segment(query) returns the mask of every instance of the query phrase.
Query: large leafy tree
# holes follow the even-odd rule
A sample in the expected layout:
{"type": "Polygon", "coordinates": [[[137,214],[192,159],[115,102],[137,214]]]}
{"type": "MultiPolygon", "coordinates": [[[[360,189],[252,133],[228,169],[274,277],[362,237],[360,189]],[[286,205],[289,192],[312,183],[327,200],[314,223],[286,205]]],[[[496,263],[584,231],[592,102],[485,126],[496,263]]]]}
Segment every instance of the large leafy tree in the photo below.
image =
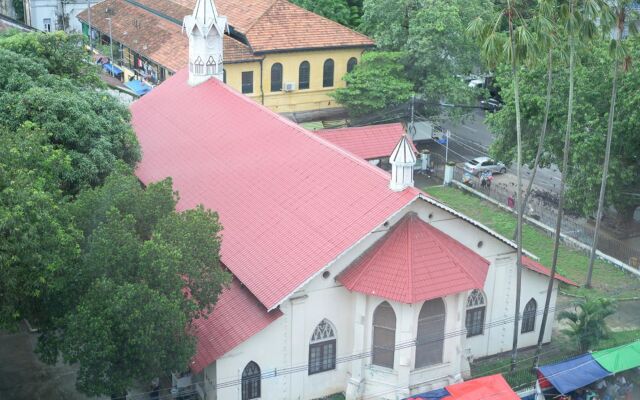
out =
{"type": "Polygon", "coordinates": [[[308,10],[346,26],[353,27],[357,26],[359,19],[359,11],[357,6],[351,6],[347,0],[292,0],[293,3],[308,10]]]}
{"type": "Polygon", "coordinates": [[[347,84],[345,88],[340,88],[331,94],[338,102],[346,106],[353,116],[358,116],[401,103],[409,99],[413,92],[413,85],[406,77],[404,66],[401,62],[404,54],[397,52],[368,52],[363,55],[361,62],[355,69],[344,77],[347,84]]]}
{"type": "Polygon", "coordinates": [[[217,214],[201,207],[179,213],[175,211],[177,196],[172,190],[170,179],[143,188],[128,168],[122,165],[106,179],[103,186],[83,191],[65,208],[84,237],[80,240],[80,255],[57,271],[54,282],[48,287],[42,318],[38,321],[42,330],[38,350],[45,362],[55,362],[60,354],[67,362],[80,362],[79,389],[88,394],[119,396],[137,380],[143,380],[187,367],[194,352],[194,343],[188,327],[192,319],[205,316],[231,277],[219,264],[220,230],[217,214]]]}
{"type": "Polygon", "coordinates": [[[365,0],[361,29],[375,40],[380,49],[390,51],[403,51],[407,56],[403,59],[409,78],[422,98],[430,105],[425,112],[436,115],[439,111],[438,105],[443,101],[460,104],[472,104],[475,100],[476,92],[468,88],[466,84],[459,76],[467,75],[480,67],[480,57],[477,45],[466,33],[466,27],[475,17],[488,15],[493,9],[493,3],[489,1],[481,1],[467,2],[458,0],[365,0]]]}
{"type": "MultiPolygon", "coordinates": [[[[59,181],[66,193],[75,193],[84,185],[97,185],[113,170],[118,160],[122,160],[133,166],[140,156],[138,144],[129,122],[130,116],[127,108],[105,92],[78,85],[77,81],[50,74],[38,65],[39,58],[25,56],[0,48],[0,121],[10,130],[18,129],[24,122],[32,122],[48,133],[51,142],[55,147],[63,150],[70,159],[72,166],[59,181]]],[[[10,38],[20,37],[22,35],[15,35],[10,38]]]]}
{"type": "Polygon", "coordinates": [[[21,33],[16,31],[12,34],[0,37],[0,47],[30,58],[37,58],[42,65],[52,74],[73,79],[78,84],[87,84],[100,85],[97,66],[93,63],[88,53],[83,46],[85,38],[78,34],[67,34],[63,32],[45,33],[36,32],[28,33],[21,33]]]}
{"type": "MultiPolygon", "coordinates": [[[[569,173],[567,183],[567,207],[588,217],[596,211],[605,149],[611,90],[611,82],[613,58],[609,50],[609,43],[605,40],[592,42],[590,47],[577,50],[580,61],[575,67],[575,103],[571,136],[572,150],[569,161],[569,173]]],[[[640,152],[640,138],[637,134],[640,119],[639,113],[640,95],[637,89],[640,85],[640,69],[637,64],[630,64],[627,72],[618,76],[616,111],[613,121],[615,128],[611,146],[612,154],[608,175],[606,204],[616,207],[620,227],[631,220],[634,210],[640,206],[640,197],[634,195],[640,185],[640,166],[637,156],[640,152]]],[[[545,89],[543,85],[545,73],[544,67],[539,65],[522,72],[521,96],[527,101],[522,101],[523,141],[523,161],[530,163],[534,160],[537,146],[537,134],[542,122],[545,89]]],[[[568,95],[568,70],[559,67],[555,72],[556,77],[552,97],[548,131],[541,165],[559,164],[562,159],[564,143],[563,136],[567,113],[568,95]]],[[[491,149],[497,158],[509,161],[515,158],[515,110],[511,100],[513,96],[513,87],[505,72],[501,70],[498,76],[506,106],[499,112],[488,117],[489,124],[496,137],[491,149]]],[[[628,57],[640,57],[640,45],[635,39],[627,42],[628,57]]]]}

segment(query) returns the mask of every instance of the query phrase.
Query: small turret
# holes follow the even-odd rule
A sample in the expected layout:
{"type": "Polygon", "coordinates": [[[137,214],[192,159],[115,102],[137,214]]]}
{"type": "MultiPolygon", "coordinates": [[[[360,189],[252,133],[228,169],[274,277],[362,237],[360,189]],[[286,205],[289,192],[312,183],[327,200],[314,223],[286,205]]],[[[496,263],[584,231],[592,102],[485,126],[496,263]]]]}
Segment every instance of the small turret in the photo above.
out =
{"type": "Polygon", "coordinates": [[[189,84],[195,86],[213,77],[223,81],[223,39],[225,30],[227,27],[227,19],[223,15],[219,17],[213,0],[197,0],[193,13],[185,17],[183,23],[183,28],[186,32],[189,38],[189,84]]]}
{"type": "Polygon", "coordinates": [[[414,187],[413,172],[413,168],[416,162],[416,156],[413,147],[409,141],[410,140],[405,133],[394,149],[389,160],[392,166],[392,171],[390,184],[389,186],[391,190],[398,192],[410,187],[414,187]]]}

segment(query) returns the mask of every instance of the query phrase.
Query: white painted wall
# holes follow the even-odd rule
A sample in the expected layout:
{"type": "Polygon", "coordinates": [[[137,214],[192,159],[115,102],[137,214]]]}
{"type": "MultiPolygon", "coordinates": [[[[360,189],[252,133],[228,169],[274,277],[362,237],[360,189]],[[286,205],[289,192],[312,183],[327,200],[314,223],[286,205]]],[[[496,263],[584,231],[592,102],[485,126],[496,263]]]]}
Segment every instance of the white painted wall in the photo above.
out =
{"type": "MultiPolygon", "coordinates": [[[[259,365],[263,374],[268,373],[269,377],[262,380],[262,399],[312,399],[345,390],[349,399],[372,395],[381,399],[395,399],[437,388],[459,381],[466,364],[463,360],[467,352],[477,358],[510,350],[512,335],[512,325],[506,324],[487,330],[481,335],[468,339],[462,334],[446,339],[443,364],[418,370],[414,370],[415,346],[396,351],[394,371],[372,366],[370,357],[357,357],[341,362],[345,356],[369,352],[371,348],[373,310],[385,299],[347,291],[334,278],[380,238],[408,211],[415,211],[425,221],[453,237],[491,262],[484,289],[487,296],[486,323],[512,317],[514,310],[515,271],[515,249],[469,223],[419,199],[397,215],[390,217],[388,227],[381,226],[318,273],[281,305],[282,316],[262,331],[230,351],[205,370],[205,380],[209,399],[241,399],[240,383],[242,371],[248,362],[253,361],[259,365]],[[338,363],[335,370],[309,375],[306,366],[308,362],[308,345],[316,325],[325,317],[336,327],[338,363]],[[213,387],[216,383],[221,386],[214,395],[213,387]]],[[[418,316],[422,303],[410,305],[389,301],[397,314],[396,343],[403,343],[416,338],[418,316]]],[[[445,296],[446,319],[445,332],[463,332],[467,292],[445,296]]],[[[521,304],[522,310],[530,297],[536,298],[539,310],[543,306],[547,277],[525,270],[523,274],[523,295],[521,304]]],[[[520,348],[535,344],[541,317],[536,317],[536,331],[520,336],[520,348]]]]}
{"type": "MultiPolygon", "coordinates": [[[[64,26],[67,32],[76,32],[81,33],[82,29],[81,24],[77,17],[79,13],[86,9],[88,4],[87,0],[66,0],[63,6],[60,0],[26,0],[24,3],[25,7],[26,23],[31,26],[42,31],[46,31],[44,22],[45,18],[51,20],[51,31],[59,30],[63,28],[57,25],[58,21],[58,15],[63,13],[68,16],[68,26],[64,26]]],[[[103,0],[89,0],[90,4],[95,5],[103,0]]]]}

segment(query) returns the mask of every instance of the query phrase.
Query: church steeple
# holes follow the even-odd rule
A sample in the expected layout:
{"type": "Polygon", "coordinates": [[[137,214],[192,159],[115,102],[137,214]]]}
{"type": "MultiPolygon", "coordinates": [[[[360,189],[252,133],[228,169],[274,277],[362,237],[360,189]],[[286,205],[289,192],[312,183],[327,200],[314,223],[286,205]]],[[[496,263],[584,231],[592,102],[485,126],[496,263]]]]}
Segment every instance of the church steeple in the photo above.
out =
{"type": "Polygon", "coordinates": [[[392,172],[390,184],[390,189],[397,192],[405,189],[405,188],[414,186],[413,173],[413,168],[416,161],[416,156],[412,147],[406,134],[404,134],[394,149],[389,159],[392,166],[392,172]]]}
{"type": "Polygon", "coordinates": [[[219,16],[213,0],[197,0],[193,13],[194,14],[184,17],[183,26],[189,38],[189,84],[195,86],[213,77],[223,81],[223,42],[224,32],[227,26],[227,19],[223,16],[219,16]]]}

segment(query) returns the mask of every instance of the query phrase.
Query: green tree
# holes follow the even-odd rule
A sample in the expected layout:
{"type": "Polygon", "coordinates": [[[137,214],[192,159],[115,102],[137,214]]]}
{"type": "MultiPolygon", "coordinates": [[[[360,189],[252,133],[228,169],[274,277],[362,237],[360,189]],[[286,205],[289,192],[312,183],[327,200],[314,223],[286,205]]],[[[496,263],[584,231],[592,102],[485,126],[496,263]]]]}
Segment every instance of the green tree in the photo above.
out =
{"type": "Polygon", "coordinates": [[[81,34],[69,34],[60,31],[52,33],[33,32],[29,33],[17,32],[11,35],[0,37],[0,47],[22,55],[29,58],[36,59],[43,64],[50,74],[73,79],[75,83],[89,84],[101,86],[97,67],[84,47],[85,39],[81,34]]]}
{"type": "Polygon", "coordinates": [[[293,3],[312,12],[337,22],[343,25],[351,27],[355,27],[359,19],[358,10],[351,7],[346,0],[292,0],[293,3]]]}
{"type": "Polygon", "coordinates": [[[467,26],[475,17],[488,15],[494,9],[491,1],[466,2],[459,0],[365,0],[361,29],[375,40],[380,49],[388,51],[403,51],[407,56],[402,60],[406,67],[407,75],[414,85],[421,98],[425,100],[428,106],[426,112],[431,115],[438,114],[440,101],[461,104],[472,104],[478,95],[477,91],[471,89],[458,76],[467,75],[477,69],[481,63],[478,47],[465,31],[467,26]]]}
{"type": "Polygon", "coordinates": [[[346,107],[352,115],[356,116],[383,109],[390,106],[399,104],[411,98],[413,85],[406,77],[403,66],[400,61],[403,57],[403,53],[393,52],[368,52],[362,55],[361,63],[343,78],[347,83],[346,87],[337,89],[331,96],[346,107]]]}
{"type": "Polygon", "coordinates": [[[65,210],[61,207],[62,195],[56,184],[61,173],[71,168],[69,160],[62,151],[56,149],[50,144],[47,135],[32,124],[26,123],[15,131],[0,127],[0,326],[7,328],[15,327],[15,323],[25,318],[37,320],[43,311],[40,306],[46,297],[47,289],[61,269],[78,255],[78,232],[65,221],[65,210]]]}
{"type": "Polygon", "coordinates": [[[575,311],[563,311],[557,316],[561,320],[566,320],[569,327],[560,331],[576,341],[579,352],[585,352],[594,349],[602,339],[608,338],[609,330],[606,323],[606,317],[615,313],[616,305],[612,300],[603,298],[588,298],[580,301],[576,306],[575,311]]]}
{"type": "Polygon", "coordinates": [[[74,202],[65,208],[85,238],[80,239],[80,256],[57,271],[56,278],[49,287],[42,319],[38,321],[42,331],[37,350],[45,362],[54,363],[61,354],[66,362],[80,362],[78,388],[86,394],[121,396],[134,381],[142,381],[169,371],[187,368],[194,349],[189,325],[193,319],[202,317],[210,311],[222,289],[230,280],[230,275],[219,264],[220,230],[217,214],[201,207],[177,213],[175,209],[177,198],[168,179],[142,188],[130,169],[121,164],[105,181],[103,186],[81,191],[74,202]]]}
{"type": "Polygon", "coordinates": [[[107,278],[98,278],[81,299],[75,312],[67,316],[65,333],[61,346],[65,361],[71,363],[79,363],[80,367],[77,376],[77,388],[88,395],[110,394],[115,399],[123,399],[127,390],[137,381],[147,382],[158,376],[168,376],[171,372],[184,370],[195,350],[195,340],[184,332],[188,322],[187,315],[181,310],[179,304],[143,283],[129,283],[117,284],[107,278]]]}
{"type": "MultiPolygon", "coordinates": [[[[596,223],[589,261],[587,277],[585,286],[590,288],[593,268],[598,241],[599,230],[603,213],[608,174],[610,163],[611,148],[613,133],[614,118],[616,107],[617,90],[618,72],[620,68],[620,59],[624,60],[622,68],[626,70],[630,67],[631,58],[626,54],[624,46],[622,45],[623,35],[627,21],[628,13],[633,3],[629,0],[609,1],[608,3],[613,15],[613,23],[608,26],[615,26],[615,37],[612,41],[611,45],[613,56],[613,72],[611,96],[607,127],[607,135],[604,162],[596,216],[596,223]]],[[[637,26],[634,20],[629,25],[633,33],[637,33],[637,26]]]]}
{"type": "MultiPolygon", "coordinates": [[[[71,81],[53,76],[46,76],[46,86],[39,86],[43,77],[33,86],[22,90],[0,92],[0,120],[10,129],[16,129],[26,122],[33,122],[50,134],[51,143],[63,150],[70,158],[73,167],[62,177],[63,189],[68,193],[75,193],[84,185],[98,185],[114,169],[117,161],[122,160],[133,166],[140,158],[138,143],[134,133],[129,123],[130,117],[129,110],[104,91],[88,90],[75,86],[71,81]]],[[[25,75],[17,81],[25,83],[25,75]]]]}

